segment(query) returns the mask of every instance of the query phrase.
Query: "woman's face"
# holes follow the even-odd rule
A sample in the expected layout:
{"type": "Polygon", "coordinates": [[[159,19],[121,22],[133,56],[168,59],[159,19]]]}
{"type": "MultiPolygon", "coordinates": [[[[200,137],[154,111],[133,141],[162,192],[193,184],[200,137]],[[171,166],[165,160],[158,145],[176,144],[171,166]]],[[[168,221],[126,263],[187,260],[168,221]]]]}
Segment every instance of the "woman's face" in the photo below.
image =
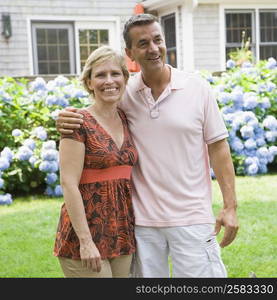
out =
{"type": "Polygon", "coordinates": [[[88,81],[88,85],[90,89],[94,91],[94,96],[96,101],[102,101],[107,104],[110,103],[114,103],[119,102],[125,90],[126,85],[124,76],[122,70],[120,66],[117,62],[112,59],[110,59],[102,63],[95,65],[92,70],[91,77],[88,81]]]}

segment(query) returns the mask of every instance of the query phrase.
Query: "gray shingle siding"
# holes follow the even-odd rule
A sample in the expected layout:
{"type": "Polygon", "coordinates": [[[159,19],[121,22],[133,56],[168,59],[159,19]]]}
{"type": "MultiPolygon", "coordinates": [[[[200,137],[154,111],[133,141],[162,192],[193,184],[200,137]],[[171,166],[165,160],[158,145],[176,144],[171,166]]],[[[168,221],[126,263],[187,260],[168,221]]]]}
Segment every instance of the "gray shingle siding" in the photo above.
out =
{"type": "Polygon", "coordinates": [[[220,57],[219,18],[219,8],[217,4],[214,5],[211,4],[207,5],[200,5],[195,9],[194,14],[193,23],[194,45],[194,49],[195,69],[198,70],[206,69],[211,71],[215,71],[220,70],[220,62],[219,55],[220,57]]]}
{"type": "MultiPolygon", "coordinates": [[[[7,42],[2,34],[0,37],[0,76],[6,75],[13,76],[19,76],[30,75],[29,65],[30,67],[28,38],[27,17],[34,16],[41,16],[41,20],[44,21],[44,16],[61,17],[65,18],[68,16],[71,20],[75,17],[79,18],[91,16],[92,21],[94,16],[101,17],[120,17],[120,23],[121,30],[119,38],[121,39],[123,47],[124,44],[121,32],[126,19],[133,14],[133,10],[137,2],[136,0],[121,1],[105,0],[100,0],[96,1],[90,0],[69,0],[65,1],[53,0],[43,0],[39,1],[35,0],[1,0],[0,5],[0,19],[3,11],[10,14],[12,27],[12,36],[7,42]]],[[[2,23],[0,26],[0,32],[2,32],[2,23]]]]}

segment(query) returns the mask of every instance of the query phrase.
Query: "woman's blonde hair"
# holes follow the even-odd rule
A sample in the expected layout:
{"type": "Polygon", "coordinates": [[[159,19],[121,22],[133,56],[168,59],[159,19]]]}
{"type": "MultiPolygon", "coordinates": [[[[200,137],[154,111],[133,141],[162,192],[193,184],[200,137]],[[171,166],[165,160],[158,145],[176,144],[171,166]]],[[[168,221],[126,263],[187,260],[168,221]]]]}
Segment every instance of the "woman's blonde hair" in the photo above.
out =
{"type": "Polygon", "coordinates": [[[119,53],[108,46],[102,46],[92,52],[87,59],[81,75],[80,77],[80,81],[81,81],[84,87],[89,93],[90,94],[94,94],[92,90],[89,88],[87,80],[91,78],[91,74],[94,67],[99,64],[111,59],[112,59],[117,63],[118,63],[121,68],[126,84],[129,78],[129,73],[126,65],[124,56],[119,53]]]}

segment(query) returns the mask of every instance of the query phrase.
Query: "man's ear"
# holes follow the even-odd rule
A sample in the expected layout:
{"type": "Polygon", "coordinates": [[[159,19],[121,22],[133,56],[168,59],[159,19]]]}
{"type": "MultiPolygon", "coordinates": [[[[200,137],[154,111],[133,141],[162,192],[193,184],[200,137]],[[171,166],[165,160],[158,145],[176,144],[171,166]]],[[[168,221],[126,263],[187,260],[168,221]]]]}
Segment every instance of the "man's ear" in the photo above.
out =
{"type": "Polygon", "coordinates": [[[134,61],[134,59],[131,52],[131,49],[127,48],[125,48],[125,52],[128,57],[129,57],[131,61],[134,61]]]}

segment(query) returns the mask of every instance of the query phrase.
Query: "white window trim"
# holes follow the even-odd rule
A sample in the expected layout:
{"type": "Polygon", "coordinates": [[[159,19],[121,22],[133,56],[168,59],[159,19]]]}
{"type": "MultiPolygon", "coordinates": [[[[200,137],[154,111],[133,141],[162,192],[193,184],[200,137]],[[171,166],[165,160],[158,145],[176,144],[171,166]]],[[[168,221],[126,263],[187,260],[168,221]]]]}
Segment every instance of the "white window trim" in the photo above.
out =
{"type": "Polygon", "coordinates": [[[225,23],[225,10],[251,10],[255,12],[255,26],[254,30],[255,30],[256,52],[256,58],[258,61],[260,57],[259,44],[260,40],[259,33],[259,11],[262,10],[267,10],[277,9],[277,5],[275,4],[252,4],[254,5],[249,4],[245,5],[241,4],[235,4],[237,5],[231,4],[230,5],[224,4],[220,4],[219,7],[219,15],[220,37],[220,64],[221,70],[226,70],[226,65],[225,44],[225,34],[226,30],[225,23]]]}
{"type": "Polygon", "coordinates": [[[38,64],[38,58],[36,45],[37,45],[36,33],[36,29],[39,28],[43,28],[66,29],[68,30],[69,46],[69,52],[70,70],[70,74],[74,74],[75,72],[75,62],[73,34],[74,34],[73,24],[71,22],[65,23],[67,22],[61,23],[50,23],[48,24],[44,22],[38,22],[32,26],[32,36],[34,40],[33,41],[32,46],[34,62],[36,62],[37,63],[33,65],[33,72],[35,75],[39,75],[38,64]]]}
{"type": "Polygon", "coordinates": [[[120,46],[119,39],[115,38],[117,37],[116,33],[116,29],[114,25],[114,22],[96,22],[92,21],[88,22],[81,22],[79,21],[75,23],[75,33],[76,53],[76,58],[77,66],[76,68],[77,74],[81,74],[80,55],[79,32],[80,29],[86,29],[91,30],[89,29],[102,30],[108,30],[109,32],[109,46],[119,51],[120,51],[120,46]]]}
{"type": "Polygon", "coordinates": [[[91,23],[93,22],[100,23],[104,26],[105,23],[110,23],[114,25],[114,31],[115,33],[113,37],[112,36],[114,43],[110,45],[114,47],[114,48],[120,50],[121,33],[120,30],[120,17],[104,16],[87,16],[83,17],[77,16],[61,16],[39,15],[33,16],[26,16],[27,27],[27,31],[29,62],[29,73],[31,76],[36,75],[34,72],[34,56],[32,42],[32,28],[31,24],[35,21],[43,23],[48,21],[55,22],[72,22],[75,32],[73,33],[75,38],[74,45],[75,51],[74,56],[76,57],[74,63],[76,65],[76,69],[77,75],[80,68],[80,64],[77,57],[80,53],[78,55],[79,49],[79,42],[76,38],[76,31],[77,33],[76,27],[83,23],[91,23]]]}

